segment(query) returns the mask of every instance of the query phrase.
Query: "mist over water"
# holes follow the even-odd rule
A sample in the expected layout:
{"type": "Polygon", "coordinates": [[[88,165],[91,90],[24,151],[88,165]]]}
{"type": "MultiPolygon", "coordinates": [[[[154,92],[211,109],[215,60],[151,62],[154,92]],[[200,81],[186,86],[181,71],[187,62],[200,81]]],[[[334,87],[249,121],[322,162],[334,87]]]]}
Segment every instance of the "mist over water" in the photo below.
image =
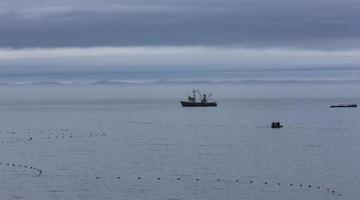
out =
{"type": "Polygon", "coordinates": [[[0,89],[4,95],[0,95],[0,99],[104,99],[140,99],[144,98],[161,99],[182,99],[187,97],[193,89],[199,89],[207,93],[213,93],[215,99],[241,98],[307,98],[312,97],[319,98],[336,97],[340,98],[345,97],[360,97],[359,93],[353,91],[359,91],[360,84],[360,71],[352,70],[297,70],[293,71],[289,70],[275,70],[271,71],[209,71],[205,72],[201,71],[172,71],[168,72],[162,71],[148,72],[142,72],[128,71],[124,72],[78,73],[65,73],[1,74],[0,89]]]}
{"type": "Polygon", "coordinates": [[[255,83],[253,84],[264,83],[360,83],[360,71],[356,70],[270,70],[266,71],[260,70],[248,71],[220,71],[156,71],[150,72],[124,71],[120,71],[84,72],[44,73],[20,73],[0,74],[1,79],[0,84],[5,85],[48,85],[52,84],[75,85],[118,84],[175,84],[179,83],[184,84],[205,83],[212,84],[231,83],[240,84],[255,83]]]}
{"type": "Polygon", "coordinates": [[[47,73],[1,74],[0,86],[0,90],[7,90],[7,88],[14,88],[0,98],[10,99],[13,98],[23,99],[74,98],[97,98],[102,99],[113,98],[117,99],[142,98],[181,98],[185,97],[194,89],[198,89],[203,90],[208,93],[214,93],[214,98],[248,98],[307,97],[359,97],[358,93],[352,92],[359,89],[360,77],[360,71],[354,70],[282,70],[262,71],[256,70],[254,71],[160,71],[147,72],[125,71],[84,73],[79,72],[69,73],[47,73]]]}

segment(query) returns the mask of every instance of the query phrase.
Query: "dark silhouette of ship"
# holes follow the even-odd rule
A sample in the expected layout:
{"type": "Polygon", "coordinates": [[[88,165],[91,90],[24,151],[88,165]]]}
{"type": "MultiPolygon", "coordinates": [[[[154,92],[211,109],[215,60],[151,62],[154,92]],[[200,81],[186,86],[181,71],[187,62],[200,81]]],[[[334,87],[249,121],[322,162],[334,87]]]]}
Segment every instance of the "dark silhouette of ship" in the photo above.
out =
{"type": "Polygon", "coordinates": [[[339,104],[335,105],[331,105],[330,107],[332,108],[336,108],[349,107],[357,107],[357,104],[339,104]]]}
{"type": "Polygon", "coordinates": [[[216,107],[217,105],[218,104],[214,101],[209,101],[209,99],[212,95],[213,94],[206,95],[208,94],[202,94],[198,91],[200,90],[192,90],[193,96],[189,96],[188,99],[188,101],[180,101],[182,107],[216,107]],[[196,93],[198,93],[200,100],[201,101],[197,101],[196,97],[196,93]]]}

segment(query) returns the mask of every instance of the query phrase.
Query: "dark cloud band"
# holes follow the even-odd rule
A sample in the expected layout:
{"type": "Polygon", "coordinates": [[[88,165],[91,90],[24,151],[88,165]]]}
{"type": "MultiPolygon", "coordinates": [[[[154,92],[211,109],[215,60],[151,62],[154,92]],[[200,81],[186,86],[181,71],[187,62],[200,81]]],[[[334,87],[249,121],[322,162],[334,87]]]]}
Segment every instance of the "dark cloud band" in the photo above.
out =
{"type": "Polygon", "coordinates": [[[64,47],[75,46],[79,47],[102,46],[139,46],[154,45],[177,46],[198,45],[207,46],[237,46],[253,48],[285,47],[290,48],[331,49],[356,49],[360,47],[359,39],[360,35],[360,15],[358,11],[360,7],[360,2],[349,0],[342,1],[328,0],[312,1],[308,0],[300,1],[279,0],[271,1],[258,0],[230,1],[190,1],[184,0],[168,1],[156,0],[150,4],[145,1],[123,1],[119,3],[115,1],[65,1],[61,4],[50,1],[39,0],[34,3],[21,4],[8,1],[4,1],[0,10],[0,46],[17,48],[32,47],[64,47]]]}

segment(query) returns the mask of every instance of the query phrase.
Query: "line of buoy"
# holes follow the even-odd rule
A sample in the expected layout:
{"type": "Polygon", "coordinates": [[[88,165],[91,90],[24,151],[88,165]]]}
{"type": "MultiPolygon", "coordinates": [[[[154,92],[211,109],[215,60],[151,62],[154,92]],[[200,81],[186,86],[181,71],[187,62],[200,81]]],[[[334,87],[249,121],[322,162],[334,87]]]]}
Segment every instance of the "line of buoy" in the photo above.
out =
{"type": "Polygon", "coordinates": [[[95,133],[91,132],[86,135],[71,135],[67,137],[65,136],[52,136],[54,137],[49,136],[41,138],[42,139],[47,139],[45,140],[54,139],[72,139],[85,138],[100,137],[107,136],[107,134],[103,132],[95,133]]]}
{"type": "MultiPolygon", "coordinates": [[[[342,194],[335,191],[335,189],[326,188],[326,191],[336,195],[342,197],[342,194]]],[[[273,184],[270,184],[272,183],[268,181],[264,181],[263,184],[266,185],[274,185],[281,186],[284,184],[280,182],[273,182],[273,184]]],[[[222,179],[218,178],[213,180],[216,182],[221,182],[226,180],[224,179],[222,179]]],[[[172,179],[177,181],[184,180],[179,177],[172,179]]],[[[247,182],[251,184],[253,184],[256,182],[253,180],[248,180],[247,182]]],[[[159,177],[155,177],[157,178],[153,179],[158,181],[163,180],[163,179],[159,177]]],[[[304,184],[298,184],[299,189],[300,188],[304,188],[304,184]]],[[[200,178],[191,179],[197,182],[201,181],[200,180],[200,178]]],[[[292,183],[287,184],[291,187],[293,187],[296,185],[292,183]]],[[[306,186],[310,189],[314,186],[310,184],[306,186]]],[[[135,179],[139,180],[142,180],[142,177],[139,176],[135,179]]],[[[238,183],[240,182],[240,179],[235,179],[235,182],[238,183]]],[[[322,188],[320,186],[316,186],[316,189],[319,190],[322,188]]],[[[101,177],[99,176],[94,177],[97,179],[101,179],[101,177]]],[[[119,175],[116,179],[120,179],[119,175]]],[[[170,179],[164,179],[167,180],[172,180],[170,179]]],[[[184,181],[186,181],[185,179],[184,181]]]]}
{"type": "Polygon", "coordinates": [[[31,134],[35,134],[36,133],[41,135],[42,134],[68,134],[72,132],[68,130],[70,129],[65,128],[43,129],[33,129],[27,128],[27,129],[23,131],[5,130],[0,130],[0,134],[9,134],[13,135],[19,133],[31,134]]]}
{"type": "Polygon", "coordinates": [[[43,174],[43,170],[38,168],[27,165],[24,165],[7,162],[0,162],[0,166],[8,166],[22,168],[26,169],[35,170],[39,175],[43,174]]]}
{"type": "Polygon", "coordinates": [[[68,138],[72,139],[77,138],[84,138],[99,137],[106,136],[107,134],[103,132],[95,133],[91,132],[86,135],[71,135],[67,137],[65,136],[61,136],[55,135],[57,136],[52,136],[42,137],[42,139],[64,139],[68,138]]]}
{"type": "Polygon", "coordinates": [[[31,136],[30,138],[20,139],[9,139],[11,140],[7,139],[9,140],[4,140],[0,141],[1,144],[9,143],[13,143],[26,142],[32,141],[33,139],[31,136]]]}
{"type": "Polygon", "coordinates": [[[69,139],[86,138],[99,137],[106,136],[107,134],[103,132],[95,133],[96,132],[91,132],[85,135],[71,135],[67,136],[61,135],[50,136],[34,138],[33,137],[21,139],[14,139],[0,140],[0,144],[14,143],[29,142],[40,139],[41,140],[58,139],[69,139]]]}
{"type": "MultiPolygon", "coordinates": [[[[43,135],[49,137],[55,135],[54,137],[62,137],[71,136],[69,137],[76,135],[74,132],[66,128],[58,128],[50,129],[52,128],[46,129],[35,129],[37,130],[35,133],[29,128],[25,130],[24,133],[33,135],[34,137],[34,134],[43,135]]],[[[97,136],[101,136],[105,134],[103,131],[86,131],[86,132],[89,136],[90,137],[97,136]]],[[[11,133],[11,135],[13,135],[17,133],[16,131],[1,131],[0,129],[0,133],[4,132],[5,133],[11,133]]],[[[81,132],[84,133],[84,131],[81,132]]],[[[16,140],[15,138],[14,140],[16,140]]]]}

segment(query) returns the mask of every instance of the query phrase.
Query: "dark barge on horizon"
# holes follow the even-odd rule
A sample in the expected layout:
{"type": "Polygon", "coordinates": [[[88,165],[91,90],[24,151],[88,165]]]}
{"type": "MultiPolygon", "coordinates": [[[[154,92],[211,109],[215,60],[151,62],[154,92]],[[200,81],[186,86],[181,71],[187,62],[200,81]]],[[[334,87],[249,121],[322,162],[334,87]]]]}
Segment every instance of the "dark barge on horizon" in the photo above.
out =
{"type": "Polygon", "coordinates": [[[198,91],[200,90],[192,90],[193,96],[189,96],[188,99],[188,101],[180,101],[182,107],[215,107],[217,106],[217,102],[213,101],[209,101],[209,99],[212,95],[213,94],[205,95],[207,94],[202,94],[198,91]],[[196,93],[200,94],[199,95],[200,101],[196,101],[196,93]]]}
{"type": "Polygon", "coordinates": [[[330,108],[338,108],[349,107],[353,107],[351,108],[357,107],[357,104],[338,104],[336,105],[331,105],[330,108]]]}

